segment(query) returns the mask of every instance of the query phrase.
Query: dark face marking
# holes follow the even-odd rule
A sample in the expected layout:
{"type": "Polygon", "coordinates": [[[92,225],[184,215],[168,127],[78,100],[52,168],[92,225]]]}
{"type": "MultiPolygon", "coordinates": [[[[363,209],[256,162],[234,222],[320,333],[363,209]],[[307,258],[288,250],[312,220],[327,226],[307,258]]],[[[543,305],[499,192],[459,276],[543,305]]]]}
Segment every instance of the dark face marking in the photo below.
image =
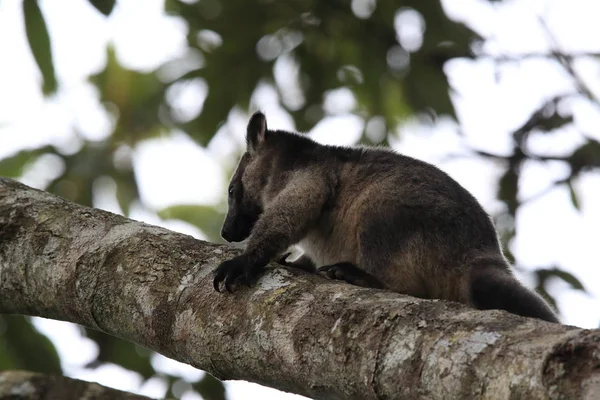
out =
{"type": "MultiPolygon", "coordinates": [[[[241,159],[235,172],[231,180],[228,190],[228,210],[221,232],[223,239],[229,242],[241,242],[250,236],[252,230],[262,211],[262,209],[255,199],[259,198],[258,194],[253,195],[247,191],[257,185],[244,185],[242,178],[250,161],[250,155],[246,152],[241,159]]],[[[246,180],[254,178],[246,176],[246,180]]]]}

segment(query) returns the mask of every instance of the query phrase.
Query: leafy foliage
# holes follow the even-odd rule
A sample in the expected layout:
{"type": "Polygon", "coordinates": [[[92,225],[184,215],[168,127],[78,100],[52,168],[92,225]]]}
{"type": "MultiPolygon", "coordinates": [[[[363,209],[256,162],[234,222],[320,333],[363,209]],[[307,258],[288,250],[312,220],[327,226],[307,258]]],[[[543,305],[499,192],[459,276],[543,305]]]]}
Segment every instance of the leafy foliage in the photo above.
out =
{"type": "Polygon", "coordinates": [[[57,84],[52,57],[52,49],[50,45],[50,39],[46,24],[37,0],[23,0],[22,6],[23,10],[27,37],[32,53],[41,72],[43,79],[42,91],[46,94],[51,94],[55,92],[57,88],[57,84]]]}
{"type": "MultiPolygon", "coordinates": [[[[142,72],[121,65],[111,45],[106,48],[107,60],[103,69],[88,78],[98,91],[101,102],[113,122],[111,134],[103,140],[92,141],[79,137],[81,144],[76,152],[64,152],[52,146],[23,150],[0,161],[0,175],[19,177],[45,155],[51,155],[62,162],[63,170],[48,183],[47,190],[82,204],[93,205],[94,185],[100,178],[108,177],[116,184],[119,206],[126,216],[132,203],[139,200],[139,190],[131,160],[131,152],[143,141],[165,135],[176,128],[206,147],[233,110],[253,109],[252,96],[260,85],[269,84],[277,91],[279,103],[291,116],[298,130],[309,130],[324,117],[335,112],[324,107],[328,94],[339,89],[349,90],[357,101],[351,112],[365,120],[380,118],[388,135],[411,116],[426,114],[433,118],[444,115],[456,118],[448,80],[443,70],[446,61],[458,58],[478,58],[476,43],[482,39],[467,26],[448,18],[440,2],[409,0],[394,1],[306,0],[281,1],[237,0],[165,1],[166,12],[183,20],[187,27],[187,52],[179,59],[171,60],[155,70],[142,72]],[[206,99],[194,115],[182,117],[168,97],[176,87],[199,81],[208,88],[206,99]],[[398,32],[404,23],[420,27],[421,37],[404,38],[398,32]],[[287,82],[275,72],[287,64],[287,82]]],[[[591,138],[567,157],[538,154],[530,150],[529,139],[532,131],[552,135],[573,124],[573,116],[559,112],[561,102],[573,94],[548,99],[513,134],[513,150],[508,157],[472,150],[476,154],[502,162],[506,169],[498,183],[497,197],[505,204],[506,212],[495,217],[501,224],[503,242],[508,243],[517,233],[513,221],[523,201],[518,196],[522,165],[529,160],[553,160],[570,166],[571,174],[561,184],[567,184],[574,208],[580,209],[581,204],[573,183],[581,172],[600,168],[600,144],[591,138]]],[[[52,343],[37,332],[25,317],[0,317],[0,368],[25,368],[29,370],[60,373],[60,363],[52,343]]],[[[138,373],[145,379],[158,375],[169,381],[169,395],[180,396],[173,388],[179,378],[157,372],[151,362],[152,353],[131,343],[91,330],[85,330],[85,335],[99,346],[99,355],[87,368],[94,368],[104,363],[115,363],[138,373]]],[[[38,0],[23,0],[23,9],[28,43],[43,78],[41,89],[46,96],[55,93],[59,87],[53,65],[51,40],[38,0]]],[[[189,204],[169,207],[156,213],[163,219],[180,219],[198,227],[213,241],[220,242],[219,230],[223,216],[220,207],[189,204]]],[[[538,290],[552,301],[544,287],[550,278],[563,279],[576,290],[584,290],[582,284],[572,275],[553,266],[537,269],[538,290]]],[[[225,399],[225,389],[218,380],[207,374],[191,387],[207,399],[225,399]]],[[[87,0],[102,15],[110,16],[115,6],[115,0],[87,0]]],[[[387,138],[373,139],[365,132],[359,142],[387,144],[387,138]]]]}
{"type": "Polygon", "coordinates": [[[110,15],[115,5],[116,0],[90,0],[90,3],[99,11],[106,16],[110,15]]]}
{"type": "Polygon", "coordinates": [[[52,146],[45,146],[43,147],[31,150],[22,150],[10,156],[0,160],[0,175],[12,178],[17,178],[23,175],[27,168],[37,161],[41,155],[56,152],[52,146]]]}
{"type": "Polygon", "coordinates": [[[204,232],[208,237],[209,241],[216,243],[224,243],[219,233],[223,220],[223,215],[213,207],[209,206],[193,205],[179,205],[175,206],[169,207],[158,212],[159,216],[164,219],[179,219],[190,223],[194,225],[204,232]]]}
{"type": "Polygon", "coordinates": [[[22,369],[37,372],[55,374],[61,374],[62,371],[58,354],[52,342],[45,336],[36,330],[26,317],[5,315],[0,317],[0,370],[17,369],[22,369]]]}
{"type": "Polygon", "coordinates": [[[585,292],[586,291],[582,283],[574,276],[570,273],[566,271],[560,269],[556,267],[550,268],[541,268],[535,271],[536,276],[538,280],[538,284],[536,290],[554,306],[556,306],[556,301],[548,293],[545,288],[546,282],[552,278],[556,278],[560,279],[569,284],[572,289],[579,290],[585,292]]]}
{"type": "Polygon", "coordinates": [[[185,17],[189,27],[188,45],[205,57],[204,65],[187,73],[186,78],[201,78],[210,84],[210,88],[201,113],[182,127],[201,144],[206,144],[233,105],[246,109],[252,92],[260,82],[268,82],[283,90],[273,75],[273,66],[284,57],[292,58],[302,73],[299,81],[303,100],[298,104],[283,104],[293,117],[297,127],[302,131],[309,130],[326,114],[323,108],[323,94],[341,87],[350,88],[358,100],[357,113],[363,116],[383,115],[389,129],[396,127],[399,122],[413,113],[426,111],[454,116],[454,109],[449,97],[447,79],[442,70],[444,62],[453,57],[471,57],[470,45],[478,36],[462,25],[447,18],[439,4],[415,1],[391,2],[380,2],[368,19],[357,18],[347,1],[316,2],[307,0],[290,2],[202,1],[191,4],[177,0],[168,0],[167,7],[168,12],[185,17]],[[394,18],[400,7],[417,12],[427,26],[420,49],[410,53],[400,45],[394,26],[394,18]],[[219,38],[216,50],[208,41],[215,35],[219,38]],[[227,84],[213,87],[226,76],[227,84]]]}

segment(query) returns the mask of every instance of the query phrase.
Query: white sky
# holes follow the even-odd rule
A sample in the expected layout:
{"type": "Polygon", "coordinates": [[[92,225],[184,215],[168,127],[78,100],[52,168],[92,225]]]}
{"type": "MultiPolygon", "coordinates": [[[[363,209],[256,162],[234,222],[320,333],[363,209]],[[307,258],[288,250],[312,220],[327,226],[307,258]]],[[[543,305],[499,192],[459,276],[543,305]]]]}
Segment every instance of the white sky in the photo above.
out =
{"type": "MultiPolygon", "coordinates": [[[[0,159],[20,149],[52,143],[72,151],[77,149],[74,126],[88,139],[99,140],[110,134],[111,122],[99,103],[95,89],[84,80],[104,67],[106,42],[115,44],[119,60],[129,68],[151,70],[185,50],[185,27],[182,21],[162,15],[162,0],[121,0],[109,19],[104,18],[84,0],[41,1],[51,35],[55,65],[60,84],[58,96],[45,100],[40,91],[40,76],[27,46],[19,0],[0,1],[0,159]]],[[[548,97],[571,89],[572,82],[560,67],[541,59],[497,66],[489,60],[448,62],[446,70],[456,94],[454,98],[461,124],[460,128],[452,121],[442,121],[431,130],[410,122],[402,130],[400,139],[391,140],[395,149],[438,165],[471,191],[491,214],[500,209],[500,203],[495,198],[495,184],[502,169],[492,162],[469,159],[444,160],[446,155],[463,152],[465,143],[501,155],[510,151],[510,134],[548,97]]],[[[572,291],[563,282],[553,282],[549,290],[556,296],[564,323],[593,328],[600,323],[600,287],[596,243],[600,233],[600,175],[588,173],[576,182],[581,202],[581,213],[573,208],[566,188],[555,189],[522,207],[517,217],[518,234],[510,248],[524,268],[555,264],[577,276],[588,289],[590,294],[572,291]]],[[[538,20],[542,16],[564,52],[600,52],[600,25],[596,24],[600,5],[592,0],[515,0],[493,5],[484,0],[442,1],[451,17],[467,22],[487,39],[483,49],[491,55],[542,53],[551,48],[538,20]]],[[[142,143],[134,151],[134,163],[144,205],[153,210],[180,203],[217,204],[224,196],[226,174],[222,166],[235,162],[230,156],[242,143],[247,114],[236,112],[207,149],[200,148],[182,133],[142,143]]],[[[37,318],[36,326],[54,340],[67,375],[150,396],[162,396],[167,386],[158,378],[140,386],[141,378],[114,365],[90,371],[80,368],[98,351],[90,341],[82,338],[74,325],[37,318]]],[[[583,141],[578,131],[600,140],[600,113],[598,108],[576,101],[569,104],[577,125],[550,136],[533,135],[532,148],[541,153],[566,155],[583,141]]],[[[320,122],[309,135],[322,143],[353,144],[363,126],[359,118],[348,115],[354,101],[344,89],[327,98],[327,108],[337,114],[320,122]]],[[[519,190],[521,198],[530,198],[545,190],[554,181],[569,173],[560,163],[530,163],[525,166],[519,190]]],[[[254,93],[272,128],[295,129],[292,120],[279,105],[272,88],[262,87],[254,93]]],[[[227,383],[229,398],[235,400],[255,394],[264,398],[300,398],[244,382],[227,383]]],[[[171,96],[183,112],[200,108],[207,88],[200,82],[171,96]]],[[[181,221],[164,222],[138,205],[132,217],[204,238],[197,229],[181,221]]],[[[40,188],[61,166],[51,159],[33,167],[22,180],[40,188]]],[[[158,355],[153,361],[156,369],[197,379],[203,372],[158,355]]],[[[600,94],[599,63],[583,59],[575,66],[595,93],[600,94]]],[[[109,182],[103,182],[95,198],[96,207],[119,211],[109,182]]],[[[277,73],[285,78],[291,72],[284,59],[277,65],[277,73]]],[[[530,275],[518,275],[527,283],[532,284],[530,275]]],[[[196,398],[188,393],[183,399],[196,398]]]]}

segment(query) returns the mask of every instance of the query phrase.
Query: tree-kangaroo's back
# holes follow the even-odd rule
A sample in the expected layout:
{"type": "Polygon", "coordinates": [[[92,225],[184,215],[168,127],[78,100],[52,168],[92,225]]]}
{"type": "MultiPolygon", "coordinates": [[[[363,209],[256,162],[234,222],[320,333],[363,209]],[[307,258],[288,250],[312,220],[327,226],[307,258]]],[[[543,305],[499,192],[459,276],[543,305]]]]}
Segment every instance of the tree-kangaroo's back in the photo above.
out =
{"type": "Polygon", "coordinates": [[[229,208],[221,233],[226,241],[248,241],[246,249],[240,256],[224,262],[217,268],[214,280],[215,290],[222,281],[230,292],[235,281],[249,284],[268,262],[279,258],[291,245],[298,244],[305,253],[297,260],[287,264],[320,271],[329,277],[368,287],[383,288],[423,298],[435,298],[456,301],[481,309],[503,309],[516,314],[558,322],[556,315],[541,297],[521,284],[513,275],[501,248],[495,228],[490,218],[472,195],[448,175],[433,165],[383,149],[363,147],[352,148],[321,145],[304,136],[289,132],[268,130],[264,115],[258,111],[251,117],[247,130],[247,150],[241,159],[229,187],[229,208]]]}

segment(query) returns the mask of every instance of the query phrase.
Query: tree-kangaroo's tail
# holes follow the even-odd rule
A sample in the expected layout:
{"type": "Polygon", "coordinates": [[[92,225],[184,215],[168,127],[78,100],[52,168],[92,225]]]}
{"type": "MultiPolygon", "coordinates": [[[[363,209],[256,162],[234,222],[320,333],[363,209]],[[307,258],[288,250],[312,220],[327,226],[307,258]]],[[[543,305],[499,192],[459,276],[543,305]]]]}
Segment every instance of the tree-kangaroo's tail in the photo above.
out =
{"type": "Polygon", "coordinates": [[[472,302],[476,308],[485,310],[490,309],[501,309],[521,316],[538,318],[546,321],[558,323],[560,320],[545,300],[535,292],[525,287],[508,271],[503,268],[499,268],[495,266],[480,266],[472,269],[470,291],[472,302]]]}

